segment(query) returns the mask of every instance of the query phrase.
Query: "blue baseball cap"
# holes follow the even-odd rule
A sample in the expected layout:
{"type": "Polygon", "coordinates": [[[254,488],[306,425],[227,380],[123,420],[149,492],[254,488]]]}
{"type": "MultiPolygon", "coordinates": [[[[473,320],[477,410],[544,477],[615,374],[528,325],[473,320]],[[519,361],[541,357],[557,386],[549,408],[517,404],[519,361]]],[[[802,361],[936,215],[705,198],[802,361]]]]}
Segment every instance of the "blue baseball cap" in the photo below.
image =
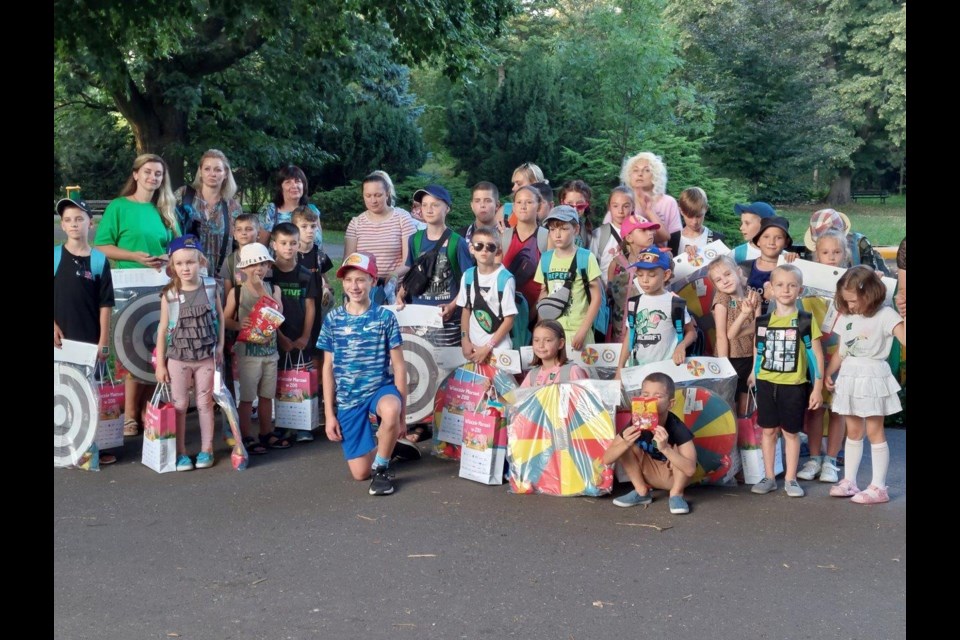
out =
{"type": "Polygon", "coordinates": [[[441,200],[446,203],[448,207],[452,208],[452,199],[448,191],[442,186],[435,184],[430,184],[423,188],[416,191],[413,196],[413,202],[422,202],[422,199],[426,194],[441,200]]]}
{"type": "Polygon", "coordinates": [[[168,246],[168,255],[172,255],[176,251],[182,249],[194,249],[202,251],[202,247],[198,238],[190,233],[173,239],[168,246]]]}
{"type": "Polygon", "coordinates": [[[65,209],[72,207],[78,208],[85,212],[87,216],[92,218],[92,212],[86,202],[81,199],[74,199],[66,198],[57,202],[56,207],[56,211],[58,215],[62,216],[65,209]]]}
{"type": "Polygon", "coordinates": [[[642,252],[638,257],[638,261],[631,266],[636,268],[649,270],[659,268],[666,270],[671,270],[673,265],[670,255],[662,251],[657,246],[652,246],[642,252]]]}
{"type": "Polygon", "coordinates": [[[740,215],[744,213],[751,213],[758,216],[762,219],[772,218],[776,215],[775,209],[769,204],[765,202],[760,201],[747,204],[734,204],[734,210],[737,215],[740,215]]]}
{"type": "Polygon", "coordinates": [[[546,217],[542,221],[543,226],[546,226],[552,220],[556,220],[567,223],[578,225],[580,224],[580,219],[576,210],[572,207],[568,205],[559,205],[552,208],[546,217]]]}

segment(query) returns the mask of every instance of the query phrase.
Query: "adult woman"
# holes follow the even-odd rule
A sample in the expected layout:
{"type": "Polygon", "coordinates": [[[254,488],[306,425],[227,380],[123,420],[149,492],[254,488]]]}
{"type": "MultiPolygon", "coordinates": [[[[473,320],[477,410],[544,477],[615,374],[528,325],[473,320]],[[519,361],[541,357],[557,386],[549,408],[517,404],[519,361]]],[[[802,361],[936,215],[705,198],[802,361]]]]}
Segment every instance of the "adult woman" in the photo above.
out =
{"type": "Polygon", "coordinates": [[[661,157],[649,152],[641,152],[626,160],[623,165],[620,176],[621,183],[632,188],[636,198],[636,213],[651,221],[660,225],[655,237],[656,243],[661,246],[669,246],[675,255],[678,250],[682,225],[680,210],[676,200],[665,193],[667,181],[667,171],[661,157]]]}
{"type": "MultiPolygon", "coordinates": [[[[319,218],[322,218],[320,210],[308,200],[308,182],[305,174],[298,166],[288,165],[278,171],[276,182],[276,190],[272,201],[266,204],[259,213],[261,230],[258,239],[260,243],[269,246],[270,234],[276,224],[284,222],[291,222],[292,213],[297,207],[306,206],[315,211],[319,218]]],[[[318,225],[314,243],[322,249],[322,228],[318,225]]]]}
{"type": "MultiPolygon", "coordinates": [[[[132,173],[117,198],[108,205],[97,228],[94,245],[115,263],[114,269],[161,268],[166,265],[168,245],[173,238],[181,234],[176,219],[175,202],[166,165],[162,157],[152,154],[142,154],[135,159],[132,173]]],[[[125,409],[124,436],[135,436],[138,432],[138,417],[152,386],[140,383],[129,374],[125,380],[125,409]]]]}
{"type": "Polygon", "coordinates": [[[366,211],[353,218],[348,224],[344,238],[344,255],[349,255],[357,251],[372,253],[376,256],[379,275],[377,285],[371,294],[375,302],[382,303],[384,299],[383,286],[392,276],[401,276],[408,270],[405,265],[408,252],[408,238],[417,230],[409,217],[398,212],[390,205],[390,189],[386,180],[380,175],[370,174],[362,182],[362,192],[366,211]]]}
{"type": "Polygon", "coordinates": [[[208,264],[207,273],[218,278],[223,261],[232,248],[234,219],[243,212],[241,206],[234,197],[237,187],[229,162],[223,152],[210,148],[202,156],[192,184],[181,187],[174,194],[176,198],[178,221],[183,232],[192,234],[198,237],[208,264]]]}
{"type": "Polygon", "coordinates": [[[407,211],[401,207],[396,206],[397,196],[395,188],[391,178],[385,171],[380,170],[376,170],[369,175],[374,176],[378,176],[382,178],[388,189],[388,205],[403,216],[410,218],[411,222],[417,230],[425,229],[428,225],[423,220],[421,215],[422,201],[422,195],[419,191],[415,193],[411,211],[407,211]],[[420,194],[420,200],[417,199],[417,194],[420,194]]]}

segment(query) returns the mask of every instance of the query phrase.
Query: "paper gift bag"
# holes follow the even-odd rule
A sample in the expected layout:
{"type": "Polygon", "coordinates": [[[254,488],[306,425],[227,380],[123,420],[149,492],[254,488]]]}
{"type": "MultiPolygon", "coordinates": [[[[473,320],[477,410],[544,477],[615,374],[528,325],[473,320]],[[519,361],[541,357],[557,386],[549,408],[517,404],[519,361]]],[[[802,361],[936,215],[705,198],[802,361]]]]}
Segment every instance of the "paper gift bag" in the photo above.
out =
{"type": "Polygon", "coordinates": [[[98,386],[100,397],[99,419],[98,419],[96,443],[100,451],[123,446],[124,399],[125,395],[124,384],[113,379],[104,366],[104,375],[98,386]]]}
{"type": "Polygon", "coordinates": [[[468,411],[463,414],[462,444],[459,477],[490,485],[502,484],[507,441],[505,422],[498,413],[492,411],[488,414],[484,414],[468,411]]]}
{"type": "MultiPolygon", "coordinates": [[[[745,484],[754,485],[765,477],[765,470],[762,449],[762,429],[757,424],[757,413],[755,409],[749,417],[737,419],[737,439],[744,480],[745,484]]],[[[782,438],[778,438],[775,449],[774,472],[776,477],[784,472],[782,448],[782,438]]]]}
{"type": "Polygon", "coordinates": [[[316,427],[318,407],[311,399],[315,399],[310,392],[310,372],[306,369],[287,369],[278,371],[275,410],[277,427],[298,430],[311,430],[316,427]]]}
{"type": "Polygon", "coordinates": [[[170,400],[169,389],[166,384],[159,384],[151,400],[146,409],[142,454],[142,463],[158,473],[172,472],[176,470],[176,412],[174,406],[170,400]]]}

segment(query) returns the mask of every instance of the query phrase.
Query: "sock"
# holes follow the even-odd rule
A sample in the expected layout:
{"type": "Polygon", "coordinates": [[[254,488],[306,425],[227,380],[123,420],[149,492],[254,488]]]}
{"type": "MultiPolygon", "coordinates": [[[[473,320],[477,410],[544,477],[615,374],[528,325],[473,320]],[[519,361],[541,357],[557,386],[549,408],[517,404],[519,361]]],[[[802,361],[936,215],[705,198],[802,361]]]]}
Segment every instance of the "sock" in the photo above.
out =
{"type": "Polygon", "coordinates": [[[872,479],[871,484],[882,489],[887,487],[885,483],[889,462],[889,447],[887,442],[883,442],[879,444],[871,444],[872,479]]]}
{"type": "Polygon", "coordinates": [[[837,465],[837,461],[836,457],[828,456],[823,456],[823,464],[830,464],[834,466],[835,468],[837,465]]]}
{"type": "Polygon", "coordinates": [[[845,449],[846,453],[845,457],[844,478],[851,481],[856,485],[856,479],[863,452],[863,440],[853,440],[848,437],[845,442],[845,449]]]}
{"type": "Polygon", "coordinates": [[[823,455],[819,455],[815,456],[810,456],[810,459],[822,464],[824,457],[823,455]]]}
{"type": "Polygon", "coordinates": [[[378,467],[389,467],[389,459],[380,457],[377,453],[371,468],[375,469],[378,467]]]}

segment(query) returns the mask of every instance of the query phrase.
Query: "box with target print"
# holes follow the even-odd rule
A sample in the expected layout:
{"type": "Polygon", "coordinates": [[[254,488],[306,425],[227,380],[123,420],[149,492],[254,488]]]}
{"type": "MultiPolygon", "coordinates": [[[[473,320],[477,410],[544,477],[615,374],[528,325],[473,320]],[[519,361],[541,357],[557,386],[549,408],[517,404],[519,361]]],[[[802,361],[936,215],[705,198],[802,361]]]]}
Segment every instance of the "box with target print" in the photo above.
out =
{"type": "Polygon", "coordinates": [[[317,395],[317,371],[310,369],[302,368],[281,370],[277,373],[277,389],[275,407],[275,422],[277,427],[298,430],[313,430],[319,426],[319,403],[317,395]]]}
{"type": "Polygon", "coordinates": [[[116,302],[111,319],[111,338],[116,369],[118,378],[128,373],[139,380],[151,384],[156,383],[152,358],[156,343],[160,313],[160,291],[169,280],[167,274],[150,269],[125,269],[113,271],[112,275],[116,302]]]}

